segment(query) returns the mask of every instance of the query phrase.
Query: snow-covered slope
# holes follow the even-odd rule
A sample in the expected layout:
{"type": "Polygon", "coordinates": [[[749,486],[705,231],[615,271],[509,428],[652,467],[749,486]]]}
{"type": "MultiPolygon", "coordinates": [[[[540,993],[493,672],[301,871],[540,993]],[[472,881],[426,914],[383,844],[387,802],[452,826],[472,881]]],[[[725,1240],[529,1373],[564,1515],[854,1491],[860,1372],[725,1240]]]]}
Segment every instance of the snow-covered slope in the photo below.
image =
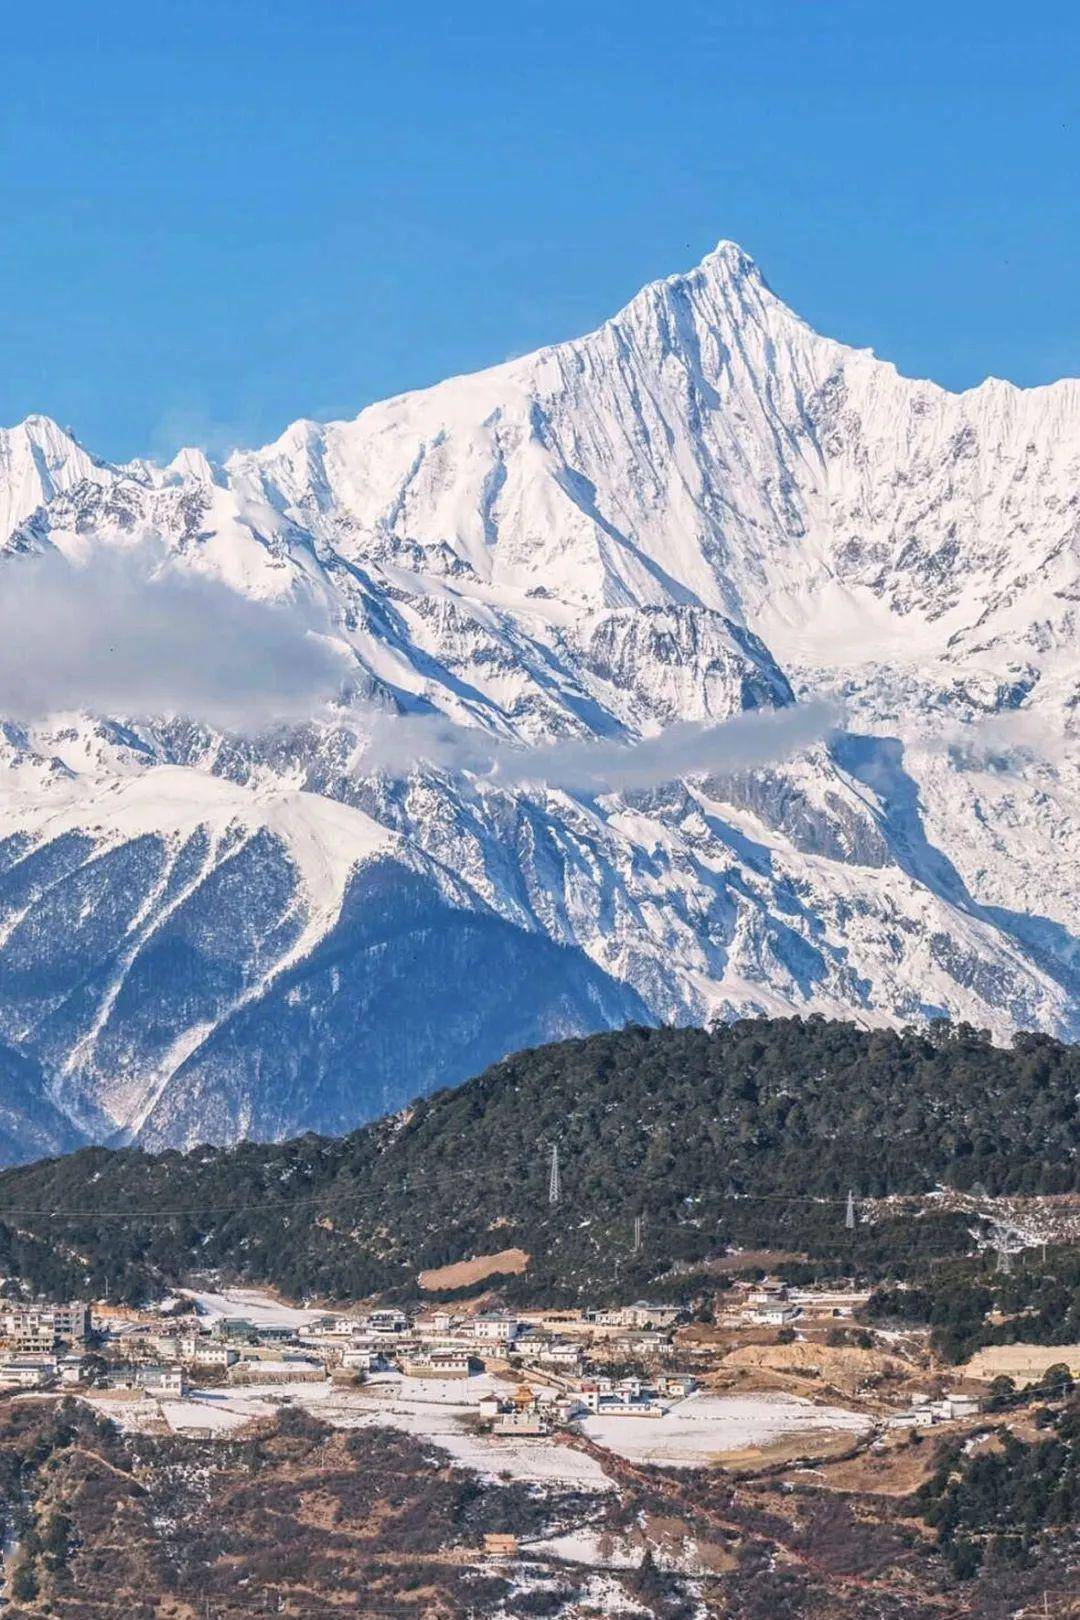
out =
{"type": "Polygon", "coordinates": [[[127,555],[148,539],[167,549],[171,564],[300,614],[323,613],[347,659],[350,710],[245,737],[179,718],[68,715],[4,728],[0,801],[0,1034],[41,1079],[35,1152],[46,1117],[93,1138],[119,1132],[157,1143],[345,1126],[530,1041],[629,1018],[681,1019],[814,1009],[884,1023],[949,1013],[1006,1034],[1020,1025],[1080,1036],[1076,619],[1080,577],[1080,382],[1024,391],[996,381],[957,396],[814,333],[776,297],[741,250],[725,242],[691,273],[650,285],[599,331],[479,374],[381,403],[348,423],[297,423],[265,450],[235,453],[223,467],[187,450],[168,467],[108,466],[40,416],[0,436],[0,537],[13,570],[24,552],[127,555]],[[712,721],[812,692],[844,702],[844,728],[788,765],[702,777],[632,794],[581,794],[426,764],[390,773],[370,744],[373,710],[441,718],[506,743],[648,736],[679,720],[712,721]]]}

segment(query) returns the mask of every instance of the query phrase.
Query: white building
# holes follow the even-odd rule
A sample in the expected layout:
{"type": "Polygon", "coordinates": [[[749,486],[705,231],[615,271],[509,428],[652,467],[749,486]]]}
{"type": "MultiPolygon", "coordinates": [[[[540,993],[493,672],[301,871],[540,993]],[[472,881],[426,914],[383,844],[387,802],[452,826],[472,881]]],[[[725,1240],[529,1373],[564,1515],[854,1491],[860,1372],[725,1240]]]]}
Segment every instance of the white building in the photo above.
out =
{"type": "Polygon", "coordinates": [[[791,1302],[783,1299],[775,1299],[753,1306],[749,1313],[752,1320],[763,1325],[784,1326],[798,1319],[801,1314],[800,1308],[791,1302]]]}
{"type": "Polygon", "coordinates": [[[669,1331],[658,1329],[635,1329],[615,1337],[614,1344],[617,1350],[632,1355],[658,1354],[670,1348],[671,1340],[669,1331]]]}
{"type": "Polygon", "coordinates": [[[668,1328],[674,1326],[681,1313],[681,1307],[673,1304],[638,1301],[627,1307],[628,1318],[627,1325],[639,1328],[668,1328]]]}
{"type": "Polygon", "coordinates": [[[689,1373],[676,1373],[662,1376],[658,1381],[659,1387],[664,1394],[673,1399],[684,1399],[692,1393],[697,1387],[697,1380],[689,1373]]]}
{"type": "Polygon", "coordinates": [[[435,1379],[444,1378],[467,1378],[471,1370],[471,1359],[467,1349],[426,1349],[402,1360],[401,1365],[406,1377],[435,1379]]]}
{"type": "Polygon", "coordinates": [[[628,1328],[632,1329],[669,1328],[676,1324],[682,1308],[676,1305],[639,1300],[628,1305],[602,1309],[588,1313],[589,1321],[596,1326],[628,1328]]]}
{"type": "Polygon", "coordinates": [[[345,1370],[371,1372],[383,1369],[387,1364],[380,1350],[376,1347],[351,1345],[342,1350],[340,1364],[345,1370]]]}
{"type": "Polygon", "coordinates": [[[893,1414],[887,1419],[889,1427],[904,1428],[918,1428],[931,1426],[935,1422],[932,1408],[928,1405],[915,1407],[908,1411],[893,1414]]]}
{"type": "Polygon", "coordinates": [[[0,1366],[0,1384],[27,1389],[43,1387],[55,1379],[57,1368],[56,1358],[47,1355],[27,1356],[9,1359],[0,1366]]]}
{"type": "Polygon", "coordinates": [[[447,1311],[435,1311],[416,1318],[414,1325],[416,1333],[422,1338],[440,1338],[449,1335],[454,1328],[455,1318],[447,1311]]]}
{"type": "Polygon", "coordinates": [[[197,1332],[190,1331],[175,1335],[159,1333],[151,1336],[151,1342],[159,1355],[192,1366],[217,1367],[227,1368],[239,1360],[239,1352],[229,1344],[197,1332]]]}
{"type": "Polygon", "coordinates": [[[502,1312],[490,1312],[478,1315],[472,1318],[469,1324],[473,1338],[480,1342],[507,1345],[512,1344],[520,1334],[522,1325],[517,1317],[502,1312]]]}
{"type": "Polygon", "coordinates": [[[555,1339],[538,1341],[529,1345],[527,1351],[528,1357],[543,1365],[572,1370],[579,1368],[584,1358],[584,1354],[581,1345],[568,1340],[555,1339]]]}
{"type": "Polygon", "coordinates": [[[195,1366],[229,1368],[239,1360],[239,1352],[229,1345],[206,1340],[195,1343],[192,1358],[195,1366]]]}
{"type": "Polygon", "coordinates": [[[512,1409],[499,1413],[495,1418],[492,1431],[498,1435],[512,1434],[521,1435],[543,1435],[550,1432],[550,1424],[540,1413],[532,1409],[512,1409]]]}
{"type": "Polygon", "coordinates": [[[348,1338],[355,1334],[361,1324],[358,1318],[341,1315],[326,1315],[313,1322],[307,1331],[313,1337],[339,1337],[348,1338]]]}
{"type": "Polygon", "coordinates": [[[381,1308],[371,1312],[367,1319],[366,1328],[370,1334],[380,1337],[393,1337],[401,1335],[409,1331],[409,1319],[400,1309],[381,1308]]]}
{"type": "Polygon", "coordinates": [[[58,1303],[36,1302],[32,1304],[8,1303],[0,1310],[0,1334],[18,1349],[48,1352],[60,1339],[75,1343],[84,1343],[89,1331],[89,1314],[87,1306],[80,1302],[58,1303]]]}
{"type": "Polygon", "coordinates": [[[322,1381],[326,1376],[326,1370],[323,1364],[306,1358],[292,1357],[281,1360],[241,1360],[229,1370],[230,1382],[241,1384],[279,1384],[322,1381]]]}
{"type": "Polygon", "coordinates": [[[947,1392],[940,1400],[932,1403],[932,1410],[935,1417],[942,1421],[948,1421],[977,1415],[980,1408],[978,1397],[947,1392]]]}
{"type": "Polygon", "coordinates": [[[870,1296],[869,1290],[844,1290],[806,1289],[791,1291],[789,1296],[792,1301],[800,1306],[806,1316],[823,1316],[845,1318],[852,1317],[856,1309],[866,1304],[870,1296]]]}
{"type": "Polygon", "coordinates": [[[137,1386],[155,1394],[183,1398],[187,1391],[187,1380],[183,1367],[152,1364],[140,1367],[136,1370],[135,1379],[137,1386]]]}

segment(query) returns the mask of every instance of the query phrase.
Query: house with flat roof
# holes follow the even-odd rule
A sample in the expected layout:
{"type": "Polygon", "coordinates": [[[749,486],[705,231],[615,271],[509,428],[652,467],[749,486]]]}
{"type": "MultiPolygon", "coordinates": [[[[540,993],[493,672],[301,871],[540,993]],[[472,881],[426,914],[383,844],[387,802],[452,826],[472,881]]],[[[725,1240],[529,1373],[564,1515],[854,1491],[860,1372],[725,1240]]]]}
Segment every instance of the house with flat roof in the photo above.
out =
{"type": "Polygon", "coordinates": [[[754,1321],[763,1325],[784,1326],[798,1319],[801,1314],[800,1307],[785,1299],[778,1299],[765,1302],[759,1305],[752,1306],[747,1314],[754,1321]]]}
{"type": "Polygon", "coordinates": [[[403,1372],[407,1377],[432,1379],[467,1378],[472,1370],[472,1359],[467,1349],[447,1348],[424,1349],[402,1359],[401,1366],[403,1372]]]}
{"type": "Polygon", "coordinates": [[[137,1387],[158,1395],[182,1398],[186,1395],[188,1386],[186,1375],[182,1367],[157,1364],[148,1364],[137,1368],[135,1372],[135,1380],[137,1387]]]}
{"type": "Polygon", "coordinates": [[[0,1334],[17,1351],[48,1352],[61,1340],[76,1343],[84,1343],[89,1332],[90,1322],[88,1307],[82,1302],[62,1303],[37,1301],[32,1303],[6,1302],[0,1309],[0,1334]]]}
{"type": "Polygon", "coordinates": [[[522,1324],[516,1316],[503,1312],[486,1312],[473,1317],[467,1325],[473,1338],[482,1342],[507,1345],[512,1344],[518,1337],[522,1329],[522,1324]]]}
{"type": "Polygon", "coordinates": [[[243,1359],[229,1369],[229,1382],[239,1384],[284,1384],[298,1382],[322,1382],[327,1376],[325,1364],[305,1357],[288,1357],[280,1359],[243,1359]]]}
{"type": "Polygon", "coordinates": [[[57,1363],[54,1357],[46,1355],[29,1355],[7,1359],[0,1367],[0,1385],[28,1389],[44,1387],[53,1381],[57,1372],[57,1363]]]}
{"type": "Polygon", "coordinates": [[[498,1414],[494,1420],[492,1432],[496,1435],[515,1435],[538,1436],[550,1433],[550,1423],[534,1406],[524,1408],[511,1408],[498,1414]]]}

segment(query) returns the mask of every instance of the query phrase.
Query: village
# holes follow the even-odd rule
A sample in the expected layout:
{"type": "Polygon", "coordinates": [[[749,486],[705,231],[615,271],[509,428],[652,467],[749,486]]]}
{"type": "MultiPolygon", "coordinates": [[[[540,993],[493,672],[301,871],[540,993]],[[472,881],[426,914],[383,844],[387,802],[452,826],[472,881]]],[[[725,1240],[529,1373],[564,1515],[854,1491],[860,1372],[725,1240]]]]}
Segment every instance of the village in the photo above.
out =
{"type": "MultiPolygon", "coordinates": [[[[767,1465],[802,1457],[810,1461],[897,1445],[906,1432],[978,1419],[1002,1363],[952,1371],[936,1367],[921,1333],[869,1332],[857,1319],[868,1295],[853,1288],[791,1288],[767,1277],[726,1288],[712,1322],[694,1321],[676,1304],[643,1300],[617,1307],[510,1311],[488,1293],[465,1304],[332,1310],[290,1306],[254,1290],[185,1291],[141,1311],[120,1305],[10,1301],[0,1304],[0,1387],[22,1398],[80,1397],[124,1427],[211,1439],[231,1435],[288,1404],[308,1409],[343,1427],[382,1422],[430,1435],[467,1466],[537,1478],[597,1479],[594,1462],[606,1452],[637,1463],[767,1465]]],[[[1031,1383],[1046,1369],[1037,1349],[1031,1366],[1015,1369],[1031,1383]]]]}
{"type": "MultiPolygon", "coordinates": [[[[341,1496],[371,1501],[367,1470],[407,1491],[457,1489],[470,1508],[470,1532],[449,1549],[440,1542],[431,1567],[464,1583],[507,1582],[516,1602],[541,1602],[550,1583],[586,1594],[588,1613],[640,1612],[625,1600],[650,1570],[699,1594],[738,1574],[736,1545],[785,1546],[790,1521],[795,1559],[804,1557],[801,1526],[820,1500],[823,1546],[833,1546],[829,1499],[872,1499],[887,1523],[893,1504],[911,1501],[944,1453],[991,1456],[1016,1433],[1038,1439],[1049,1401],[1059,1405],[1079,1367],[1080,1347],[1005,1345],[980,1350],[964,1365],[942,1365],[925,1329],[874,1326],[867,1291],[850,1283],[795,1287],[767,1270],[765,1250],[730,1257],[741,1268],[702,1310],[658,1299],[557,1309],[512,1308],[491,1280],[491,1256],[459,1264],[487,1273],[468,1298],[424,1300],[424,1272],[411,1302],[297,1303],[208,1274],[140,1309],[122,1303],[0,1299],[0,1386],[15,1434],[57,1421],[92,1419],[93,1446],[127,1445],[190,1481],[242,1479],[256,1455],[274,1472],[279,1505],[332,1479],[341,1496]],[[336,1458],[313,1475],[288,1473],[299,1455],[336,1458]]],[[[365,1580],[411,1568],[414,1520],[406,1535],[366,1568],[365,1580]]],[[[368,1542],[341,1536],[333,1519],[336,1548],[367,1556],[368,1542]]],[[[308,1521],[289,1519],[298,1536],[308,1521]]]]}

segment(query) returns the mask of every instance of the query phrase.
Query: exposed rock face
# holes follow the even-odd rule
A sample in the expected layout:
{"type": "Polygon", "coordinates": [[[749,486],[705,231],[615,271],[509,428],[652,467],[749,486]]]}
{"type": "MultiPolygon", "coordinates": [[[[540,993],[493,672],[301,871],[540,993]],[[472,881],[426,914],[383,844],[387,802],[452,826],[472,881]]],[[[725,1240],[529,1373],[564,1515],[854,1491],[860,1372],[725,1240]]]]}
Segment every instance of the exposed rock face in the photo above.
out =
{"type": "Polygon", "coordinates": [[[372,406],[351,423],[297,423],[274,444],[215,465],[186,451],[167,468],[103,464],[40,416],[0,435],[0,536],[14,570],[25,552],[117,553],[151,539],[182,569],[302,613],[317,605],[350,656],[353,715],[234,735],[181,719],[72,716],[3,728],[0,750],[0,1034],[4,1100],[0,1152],[11,1158],[119,1133],[157,1144],[346,1127],[529,1042],[619,1022],[807,1009],[892,1023],[945,1013],[1006,1034],[1020,1025],[1080,1036],[1076,619],[1080,588],[1080,383],[1023,391],[995,381],[956,396],[814,333],[776,298],[739,248],[724,243],[693,272],[650,286],[599,331],[486,372],[372,406]],[[783,706],[811,691],[845,703],[844,729],[791,763],[599,797],[421,765],[402,774],[373,770],[363,742],[370,705],[438,717],[505,743],[646,736],[673,724],[783,706]]]}

